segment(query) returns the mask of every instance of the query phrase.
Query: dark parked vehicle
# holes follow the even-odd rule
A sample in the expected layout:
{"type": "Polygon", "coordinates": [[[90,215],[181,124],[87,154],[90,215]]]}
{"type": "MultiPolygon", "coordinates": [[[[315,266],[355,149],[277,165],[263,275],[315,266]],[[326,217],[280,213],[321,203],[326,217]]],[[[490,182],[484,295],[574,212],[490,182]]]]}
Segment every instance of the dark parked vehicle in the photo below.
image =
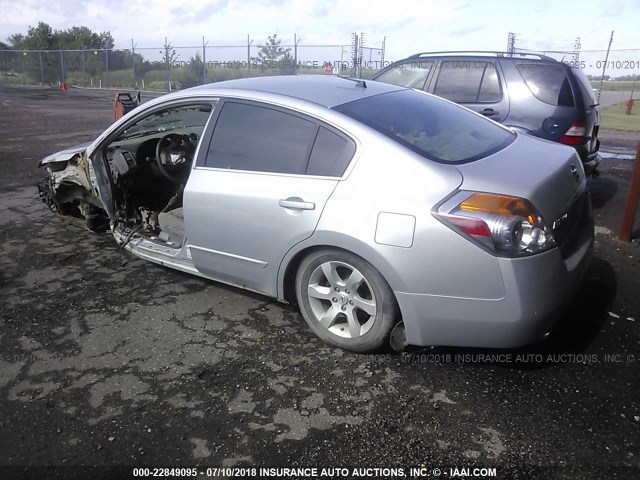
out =
{"type": "Polygon", "coordinates": [[[578,62],[560,62],[547,56],[536,54],[512,54],[501,52],[436,52],[415,54],[404,60],[396,62],[375,75],[373,80],[426,91],[460,104],[522,133],[573,146],[579,154],[587,175],[596,175],[600,158],[598,152],[599,109],[590,84],[578,62]]]}

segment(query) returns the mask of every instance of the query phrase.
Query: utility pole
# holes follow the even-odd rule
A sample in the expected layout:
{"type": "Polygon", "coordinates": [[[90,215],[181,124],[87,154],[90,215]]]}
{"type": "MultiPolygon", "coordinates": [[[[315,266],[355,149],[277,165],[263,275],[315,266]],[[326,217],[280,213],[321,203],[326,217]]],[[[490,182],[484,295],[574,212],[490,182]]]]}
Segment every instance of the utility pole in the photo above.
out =
{"type": "Polygon", "coordinates": [[[132,57],[132,74],[133,82],[132,87],[135,89],[137,85],[136,78],[136,72],[135,51],[135,47],[134,42],[133,37],[131,40],[131,45],[132,45],[131,49],[132,57]]]}
{"type": "Polygon", "coordinates": [[[41,81],[41,86],[44,86],[44,73],[42,56],[42,52],[40,46],[38,46],[39,65],[40,69],[41,81]]]}
{"type": "Polygon", "coordinates": [[[297,74],[298,68],[298,44],[301,40],[297,38],[297,34],[294,33],[294,70],[297,74]]]}
{"type": "Polygon", "coordinates": [[[515,48],[516,34],[512,32],[508,32],[508,39],[507,50],[508,54],[512,56],[515,52],[515,48]]]}
{"type": "Polygon", "coordinates": [[[22,58],[22,74],[23,84],[26,85],[27,78],[26,71],[26,62],[25,57],[27,56],[27,52],[25,51],[23,51],[21,56],[22,58]]]}
{"type": "Polygon", "coordinates": [[[110,78],[109,71],[109,53],[110,49],[108,47],[105,51],[106,55],[106,79],[105,77],[106,88],[108,91],[109,87],[110,78]]]}
{"type": "Polygon", "coordinates": [[[574,42],[574,50],[573,57],[574,65],[579,65],[579,59],[581,47],[581,37],[576,37],[575,41],[574,42]]]}
{"type": "Polygon", "coordinates": [[[169,45],[167,37],[165,37],[164,52],[165,50],[165,59],[167,71],[167,87],[169,92],[171,92],[171,63],[170,65],[171,57],[170,52],[171,46],[169,45]]]}
{"type": "Polygon", "coordinates": [[[381,57],[379,69],[380,67],[380,69],[385,67],[384,63],[385,59],[386,41],[386,36],[383,38],[381,50],[381,57]]]}
{"type": "Polygon", "coordinates": [[[59,45],[60,51],[59,49],[60,54],[61,74],[61,84],[64,83],[65,76],[64,73],[64,63],[62,46],[61,44],[59,45]]]}
{"type": "Polygon", "coordinates": [[[357,78],[361,78],[362,62],[363,57],[364,53],[364,42],[365,38],[364,33],[361,32],[360,35],[359,45],[358,66],[357,78]]]}
{"type": "Polygon", "coordinates": [[[358,54],[359,50],[358,44],[359,40],[357,33],[352,33],[351,53],[352,67],[352,76],[357,77],[358,54]]]}
{"type": "Polygon", "coordinates": [[[600,84],[598,91],[597,103],[599,104],[600,102],[601,93],[603,86],[604,79],[607,65],[609,55],[614,35],[614,31],[612,31],[611,34],[609,43],[607,51],[605,58],[602,74],[600,84]]]}
{"type": "Polygon", "coordinates": [[[207,84],[207,73],[206,54],[206,45],[208,44],[208,40],[205,44],[205,38],[203,35],[202,39],[203,57],[202,59],[203,63],[203,84],[207,84]]]}
{"type": "Polygon", "coordinates": [[[86,77],[85,55],[85,46],[83,42],[82,49],[82,57],[81,55],[82,63],[83,85],[85,87],[87,86],[86,77]]]}

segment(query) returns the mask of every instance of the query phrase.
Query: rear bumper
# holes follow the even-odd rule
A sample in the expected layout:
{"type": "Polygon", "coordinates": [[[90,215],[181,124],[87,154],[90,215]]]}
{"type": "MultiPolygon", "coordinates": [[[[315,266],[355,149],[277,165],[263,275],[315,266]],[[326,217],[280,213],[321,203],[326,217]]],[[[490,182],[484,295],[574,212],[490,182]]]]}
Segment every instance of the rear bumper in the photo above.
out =
{"type": "Polygon", "coordinates": [[[585,174],[588,176],[595,176],[597,173],[597,168],[601,160],[601,157],[599,153],[594,153],[588,157],[586,161],[583,161],[583,165],[585,170],[585,174]]]}
{"type": "Polygon", "coordinates": [[[587,145],[580,145],[575,147],[580,157],[583,164],[586,176],[590,176],[596,174],[598,165],[600,163],[601,157],[599,153],[599,140],[597,140],[597,147],[592,151],[590,151],[587,145]]]}
{"type": "Polygon", "coordinates": [[[563,259],[558,247],[534,256],[514,259],[498,258],[505,286],[505,296],[500,299],[480,299],[449,297],[395,292],[404,322],[407,342],[412,345],[423,346],[441,345],[492,348],[514,348],[534,342],[551,329],[562,311],[572,298],[589,265],[593,251],[593,236],[589,235],[570,257],[563,259]]]}

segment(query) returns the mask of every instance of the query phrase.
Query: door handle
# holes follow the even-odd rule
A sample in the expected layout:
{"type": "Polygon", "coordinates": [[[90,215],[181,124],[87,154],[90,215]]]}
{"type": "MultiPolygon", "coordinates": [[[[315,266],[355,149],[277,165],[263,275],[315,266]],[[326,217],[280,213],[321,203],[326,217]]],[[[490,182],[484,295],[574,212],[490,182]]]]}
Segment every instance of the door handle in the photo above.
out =
{"type": "Polygon", "coordinates": [[[294,197],[292,198],[283,199],[279,200],[279,206],[285,208],[301,210],[315,210],[315,203],[311,202],[306,202],[299,198],[294,197]]]}
{"type": "Polygon", "coordinates": [[[499,111],[495,111],[494,109],[489,108],[482,110],[480,113],[485,116],[494,116],[499,115],[499,111]]]}

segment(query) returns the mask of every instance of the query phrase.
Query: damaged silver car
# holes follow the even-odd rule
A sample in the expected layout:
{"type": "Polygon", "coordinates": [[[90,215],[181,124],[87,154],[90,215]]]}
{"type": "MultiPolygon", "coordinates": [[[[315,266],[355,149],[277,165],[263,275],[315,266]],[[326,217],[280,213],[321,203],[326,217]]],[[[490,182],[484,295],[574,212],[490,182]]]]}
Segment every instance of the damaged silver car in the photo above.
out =
{"type": "Polygon", "coordinates": [[[322,76],[290,76],[236,80],[203,86],[160,97],[133,110],[88,145],[49,156],[40,163],[49,173],[40,190],[49,207],[61,213],[80,212],[96,229],[107,224],[119,244],[137,256],[159,264],[298,304],[310,329],[329,344],[355,351],[371,351],[390,341],[395,345],[442,345],[508,348],[534,342],[551,330],[561,308],[568,303],[588,265],[593,250],[593,219],[584,170],[574,149],[516,133],[458,105],[425,93],[383,83],[322,76]]]}

